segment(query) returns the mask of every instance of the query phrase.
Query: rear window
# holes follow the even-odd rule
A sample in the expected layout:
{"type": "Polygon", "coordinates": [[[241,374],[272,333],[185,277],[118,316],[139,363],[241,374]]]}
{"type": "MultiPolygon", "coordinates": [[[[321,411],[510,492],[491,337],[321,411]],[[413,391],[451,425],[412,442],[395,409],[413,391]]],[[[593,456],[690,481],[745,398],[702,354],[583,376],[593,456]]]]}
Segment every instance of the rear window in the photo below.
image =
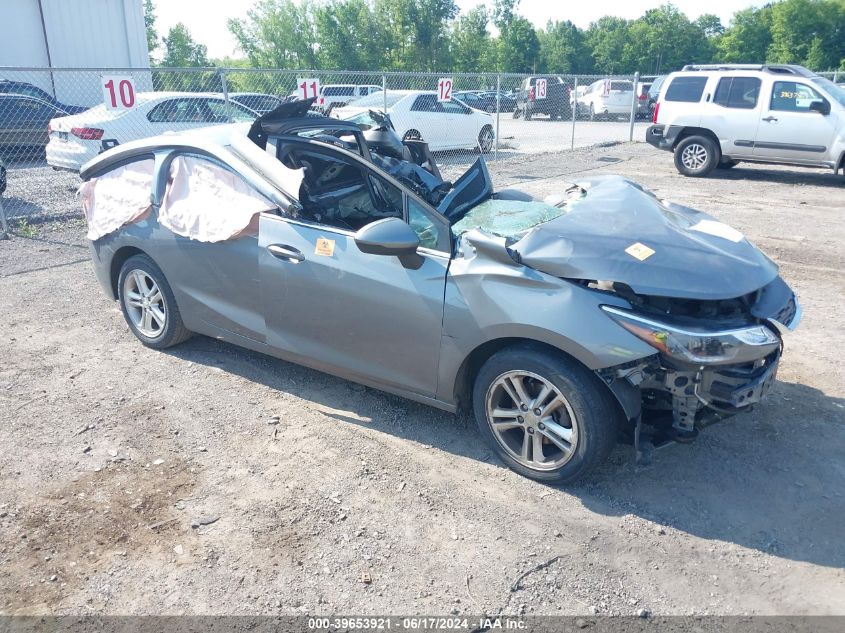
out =
{"type": "Polygon", "coordinates": [[[698,102],[701,98],[708,79],[704,76],[688,77],[682,76],[674,78],[667,89],[665,99],[666,101],[687,102],[698,102]]]}
{"type": "Polygon", "coordinates": [[[626,81],[612,81],[610,84],[610,91],[632,91],[633,87],[633,83],[626,81]]]}
{"type": "Polygon", "coordinates": [[[732,108],[752,109],[756,107],[759,95],[761,84],[760,79],[752,77],[725,77],[720,80],[716,90],[713,102],[718,105],[725,107],[732,108]]]}

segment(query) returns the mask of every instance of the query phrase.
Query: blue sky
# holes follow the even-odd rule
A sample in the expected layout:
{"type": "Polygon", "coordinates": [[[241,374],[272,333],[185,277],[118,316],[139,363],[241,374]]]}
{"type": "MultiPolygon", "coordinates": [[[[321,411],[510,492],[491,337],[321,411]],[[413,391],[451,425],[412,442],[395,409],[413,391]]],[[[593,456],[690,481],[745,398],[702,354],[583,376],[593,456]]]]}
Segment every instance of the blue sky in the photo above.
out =
{"type": "MultiPolygon", "coordinates": [[[[254,4],[256,0],[226,0],[222,2],[209,2],[205,0],[154,0],[158,20],[156,26],[161,35],[170,27],[180,21],[185,23],[196,40],[207,46],[211,57],[237,56],[236,45],[226,26],[228,18],[243,17],[254,4]]],[[[606,0],[602,2],[557,2],[546,0],[522,0],[517,11],[541,28],[549,20],[570,20],[580,27],[585,28],[593,21],[605,15],[614,15],[630,19],[638,17],[648,9],[658,6],[662,3],[656,0],[606,0]]],[[[704,13],[714,13],[722,18],[723,24],[727,25],[732,14],[738,9],[765,4],[765,0],[710,0],[706,3],[699,0],[674,0],[673,4],[693,19],[704,13]]],[[[456,0],[461,10],[465,11],[479,4],[479,0],[456,0]]],[[[492,0],[485,3],[492,7],[492,0]]]]}

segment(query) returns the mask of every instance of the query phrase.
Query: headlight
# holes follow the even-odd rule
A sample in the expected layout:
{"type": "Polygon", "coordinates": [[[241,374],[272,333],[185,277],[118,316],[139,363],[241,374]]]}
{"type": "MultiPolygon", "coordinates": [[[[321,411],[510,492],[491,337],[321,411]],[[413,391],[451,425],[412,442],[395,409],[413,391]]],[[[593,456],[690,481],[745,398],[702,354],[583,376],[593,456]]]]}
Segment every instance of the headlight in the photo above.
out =
{"type": "Polygon", "coordinates": [[[757,325],[728,330],[712,331],[683,328],[653,320],[632,312],[609,306],[600,307],[620,325],[639,338],[668,356],[693,364],[719,364],[731,362],[745,362],[765,357],[780,345],[780,339],[773,331],[763,325],[757,325]]]}

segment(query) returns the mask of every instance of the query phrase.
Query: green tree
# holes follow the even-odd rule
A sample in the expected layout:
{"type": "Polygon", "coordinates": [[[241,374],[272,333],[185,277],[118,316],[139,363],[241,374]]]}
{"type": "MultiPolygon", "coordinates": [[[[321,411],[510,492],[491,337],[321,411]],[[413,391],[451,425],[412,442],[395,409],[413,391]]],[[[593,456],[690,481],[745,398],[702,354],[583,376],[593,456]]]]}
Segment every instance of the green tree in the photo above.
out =
{"type": "Polygon", "coordinates": [[[771,7],[767,6],[760,9],[749,8],[738,11],[734,14],[731,23],[716,43],[716,55],[717,61],[729,63],[762,63],[766,61],[767,51],[772,42],[771,29],[771,7]]]}
{"type": "Polygon", "coordinates": [[[313,4],[308,0],[297,3],[290,0],[260,0],[247,14],[246,19],[229,19],[228,26],[239,46],[255,67],[310,69],[318,67],[318,49],[313,4]]]}
{"type": "Polygon", "coordinates": [[[531,22],[524,17],[516,16],[507,25],[502,28],[498,42],[498,50],[499,70],[503,72],[512,72],[521,73],[536,72],[539,61],[540,45],[536,30],[531,22]]]}
{"type": "Polygon", "coordinates": [[[695,25],[702,30],[706,37],[710,39],[720,37],[725,31],[725,27],[722,25],[721,20],[717,15],[711,14],[703,14],[693,22],[695,25]]]}
{"type": "MultiPolygon", "coordinates": [[[[624,72],[640,71],[657,73],[679,69],[685,64],[711,61],[713,54],[712,46],[702,25],[696,22],[691,22],[686,15],[669,3],[660,7],[646,11],[644,15],[630,23],[623,47],[622,64],[624,72]]],[[[711,29],[715,25],[707,24],[711,29]]]]}
{"type": "Polygon", "coordinates": [[[538,31],[542,72],[555,73],[583,74],[592,72],[592,59],[584,53],[586,45],[584,33],[570,21],[549,21],[544,30],[538,31]]]}
{"type": "Polygon", "coordinates": [[[771,9],[771,34],[772,40],[767,52],[768,61],[784,63],[797,63],[814,66],[819,69],[837,67],[845,52],[845,4],[839,0],[784,0],[773,5],[771,9]]]}
{"type": "Polygon", "coordinates": [[[479,72],[491,69],[491,53],[492,41],[487,28],[489,21],[489,15],[485,5],[478,5],[456,20],[451,35],[453,61],[455,70],[459,72],[479,72]]]}
{"type": "Polygon", "coordinates": [[[148,51],[149,55],[152,56],[152,54],[159,46],[157,29],[155,27],[156,17],[154,11],[154,6],[152,0],[144,0],[144,19],[148,51]]]}
{"type": "Polygon", "coordinates": [[[201,67],[208,66],[207,47],[194,41],[187,27],[181,22],[171,27],[167,35],[163,38],[164,54],[161,65],[165,67],[201,67]]]}
{"type": "Polygon", "coordinates": [[[370,70],[380,68],[384,51],[379,24],[367,0],[334,0],[316,8],[315,15],[316,38],[319,43],[319,60],[321,68],[356,70],[370,70]]]}
{"type": "Polygon", "coordinates": [[[629,38],[630,23],[626,19],[609,16],[605,16],[590,24],[586,34],[586,40],[593,59],[595,68],[598,72],[612,74],[623,73],[626,69],[623,54],[626,43],[629,38]]]}

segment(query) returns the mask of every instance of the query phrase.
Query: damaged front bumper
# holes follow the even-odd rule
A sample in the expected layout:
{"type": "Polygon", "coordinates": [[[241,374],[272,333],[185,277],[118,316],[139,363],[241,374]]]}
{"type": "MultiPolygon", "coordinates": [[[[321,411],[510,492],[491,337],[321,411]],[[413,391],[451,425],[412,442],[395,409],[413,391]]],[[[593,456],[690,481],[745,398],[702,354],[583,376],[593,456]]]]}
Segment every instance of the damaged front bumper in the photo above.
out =
{"type": "Polygon", "coordinates": [[[680,327],[618,308],[602,307],[605,312],[634,335],[656,348],[657,354],[640,361],[597,371],[620,402],[632,427],[636,444],[642,424],[652,426],[652,438],[689,441],[697,435],[697,429],[711,423],[750,409],[764,397],[774,383],[783,346],[781,336],[782,331],[795,329],[801,317],[801,308],[790,291],[788,301],[777,310],[771,318],[739,328],[711,330],[680,327]]]}

